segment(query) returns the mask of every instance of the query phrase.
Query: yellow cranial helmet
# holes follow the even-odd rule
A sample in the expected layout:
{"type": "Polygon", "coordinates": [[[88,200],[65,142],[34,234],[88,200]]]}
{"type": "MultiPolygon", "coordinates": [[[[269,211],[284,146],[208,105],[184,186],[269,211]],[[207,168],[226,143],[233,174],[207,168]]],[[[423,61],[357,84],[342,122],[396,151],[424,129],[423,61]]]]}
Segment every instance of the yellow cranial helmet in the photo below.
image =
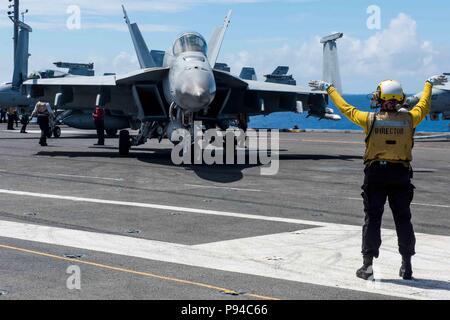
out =
{"type": "Polygon", "coordinates": [[[381,82],[378,86],[377,91],[379,98],[380,99],[384,101],[395,100],[401,103],[403,103],[405,99],[405,95],[403,91],[402,86],[399,81],[391,80],[386,80],[381,82]]]}

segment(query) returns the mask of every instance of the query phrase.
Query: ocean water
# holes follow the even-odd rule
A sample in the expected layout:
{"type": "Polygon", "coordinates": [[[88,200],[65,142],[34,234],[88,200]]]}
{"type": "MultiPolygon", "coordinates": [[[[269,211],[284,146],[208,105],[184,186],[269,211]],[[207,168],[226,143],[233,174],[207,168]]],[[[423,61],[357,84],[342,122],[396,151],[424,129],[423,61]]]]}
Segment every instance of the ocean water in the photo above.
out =
{"type": "MultiPolygon", "coordinates": [[[[252,128],[281,129],[290,129],[297,125],[301,129],[321,129],[344,130],[361,130],[361,128],[355,125],[344,116],[340,112],[330,101],[330,107],[332,107],[336,114],[341,115],[342,119],[341,121],[318,120],[317,118],[312,117],[306,118],[306,113],[301,114],[284,112],[282,113],[276,113],[266,116],[259,116],[251,117],[249,125],[252,128]]],[[[432,121],[428,119],[423,121],[419,126],[417,130],[419,132],[450,132],[450,121],[446,120],[432,121]]],[[[344,97],[347,102],[364,111],[371,111],[370,106],[370,101],[366,95],[345,95],[344,97]]]]}

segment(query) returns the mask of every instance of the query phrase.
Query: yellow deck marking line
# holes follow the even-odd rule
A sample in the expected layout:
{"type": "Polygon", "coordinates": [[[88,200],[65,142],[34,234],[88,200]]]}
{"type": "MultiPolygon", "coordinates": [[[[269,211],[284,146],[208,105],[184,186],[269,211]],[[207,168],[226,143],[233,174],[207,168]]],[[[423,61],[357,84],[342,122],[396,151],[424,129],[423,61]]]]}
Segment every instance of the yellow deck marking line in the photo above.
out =
{"type": "MultiPolygon", "coordinates": [[[[199,282],[192,281],[175,278],[174,277],[164,276],[152,273],[144,272],[118,267],[111,266],[94,262],[81,260],[77,260],[59,256],[43,252],[16,247],[2,244],[0,244],[0,248],[7,249],[24,253],[27,253],[40,256],[68,262],[92,266],[104,269],[120,272],[143,276],[146,277],[173,282],[181,284],[194,286],[209,289],[234,295],[240,295],[236,291],[220,287],[199,282]]],[[[242,295],[262,300],[281,300],[273,297],[264,296],[250,293],[244,293],[242,295]]]]}

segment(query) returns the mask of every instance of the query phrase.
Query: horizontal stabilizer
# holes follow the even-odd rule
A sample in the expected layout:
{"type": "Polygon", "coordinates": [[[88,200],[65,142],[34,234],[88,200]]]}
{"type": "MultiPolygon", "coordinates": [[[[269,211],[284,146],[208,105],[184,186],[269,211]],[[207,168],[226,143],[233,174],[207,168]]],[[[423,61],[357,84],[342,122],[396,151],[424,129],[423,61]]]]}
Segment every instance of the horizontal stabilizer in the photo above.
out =
{"type": "Polygon", "coordinates": [[[156,50],[152,50],[150,53],[156,65],[156,67],[163,67],[165,55],[165,51],[156,50]]]}
{"type": "Polygon", "coordinates": [[[257,78],[256,73],[254,68],[249,67],[246,67],[242,68],[239,78],[246,80],[250,80],[257,81],[257,78]]]}
{"type": "Polygon", "coordinates": [[[214,69],[223,71],[227,72],[231,72],[231,68],[227,65],[229,64],[223,63],[216,63],[214,67],[214,69]]]}

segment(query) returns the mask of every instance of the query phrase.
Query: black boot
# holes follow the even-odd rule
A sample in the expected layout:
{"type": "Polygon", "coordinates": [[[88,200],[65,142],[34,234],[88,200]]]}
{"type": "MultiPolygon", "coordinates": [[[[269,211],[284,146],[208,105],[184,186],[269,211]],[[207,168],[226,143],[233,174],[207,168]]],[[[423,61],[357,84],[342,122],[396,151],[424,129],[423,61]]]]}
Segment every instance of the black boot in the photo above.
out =
{"type": "Polygon", "coordinates": [[[363,259],[363,266],[359,269],[357,270],[356,275],[359,278],[366,280],[372,280],[373,278],[373,257],[369,256],[364,256],[363,259]]]}
{"type": "Polygon", "coordinates": [[[409,256],[403,256],[402,259],[402,264],[399,272],[399,276],[403,278],[405,280],[410,280],[414,279],[412,277],[413,272],[412,269],[411,257],[409,256]]]}

